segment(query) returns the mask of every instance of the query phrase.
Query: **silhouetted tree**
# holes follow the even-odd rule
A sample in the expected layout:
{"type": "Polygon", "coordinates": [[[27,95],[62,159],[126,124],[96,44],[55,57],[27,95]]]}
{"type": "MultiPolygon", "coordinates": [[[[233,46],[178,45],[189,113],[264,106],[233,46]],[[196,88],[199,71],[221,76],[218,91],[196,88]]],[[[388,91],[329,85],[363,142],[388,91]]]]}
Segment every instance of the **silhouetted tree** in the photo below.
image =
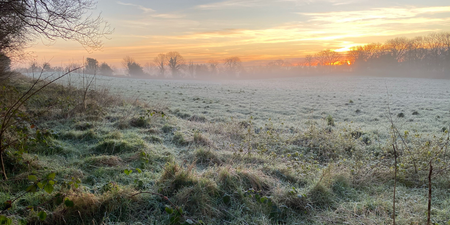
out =
{"type": "Polygon", "coordinates": [[[101,48],[102,44],[101,38],[113,32],[100,16],[96,17],[86,16],[89,11],[95,9],[96,1],[91,0],[3,0],[0,3],[0,44],[0,51],[13,51],[19,49],[25,43],[35,38],[40,37],[53,41],[59,38],[66,40],[74,40],[78,42],[88,50],[95,50],[101,48]]]}
{"type": "Polygon", "coordinates": [[[214,75],[217,75],[219,71],[218,64],[219,66],[219,62],[216,60],[210,60],[208,61],[209,69],[210,73],[214,75]]]}
{"type": "Polygon", "coordinates": [[[109,76],[113,75],[113,69],[106,63],[104,62],[100,65],[99,70],[99,74],[109,76]]]}
{"type": "Polygon", "coordinates": [[[52,72],[53,71],[51,66],[50,63],[46,62],[45,62],[42,67],[43,71],[48,72],[52,72]]]}
{"type": "Polygon", "coordinates": [[[154,62],[158,70],[159,76],[164,77],[165,73],[165,67],[166,59],[166,55],[164,54],[158,54],[158,56],[154,58],[154,62]]]}
{"type": "Polygon", "coordinates": [[[312,55],[309,54],[305,56],[305,63],[307,67],[308,65],[308,68],[312,68],[311,67],[313,63],[314,59],[312,55]]]}
{"type": "Polygon", "coordinates": [[[229,75],[238,75],[238,73],[242,71],[242,63],[239,57],[228,57],[230,58],[226,58],[224,62],[224,72],[228,74],[229,75]]]}
{"type": "Polygon", "coordinates": [[[180,69],[183,67],[184,63],[184,58],[177,52],[170,52],[165,55],[166,57],[166,61],[167,65],[170,69],[172,74],[172,76],[176,77],[179,76],[180,69]]]}
{"type": "Polygon", "coordinates": [[[0,52],[0,81],[2,81],[8,77],[9,77],[9,74],[6,73],[10,70],[10,65],[11,61],[9,57],[4,54],[5,53],[0,52]]]}
{"type": "Polygon", "coordinates": [[[98,65],[98,61],[95,59],[91,58],[87,58],[85,64],[85,73],[90,74],[96,74],[99,66],[98,65]]]}
{"type": "Polygon", "coordinates": [[[26,24],[19,15],[25,13],[27,9],[25,5],[22,1],[16,0],[2,0],[0,3],[0,52],[3,52],[3,54],[8,54],[19,51],[25,44],[29,39],[26,34],[26,24]]]}
{"type": "Polygon", "coordinates": [[[145,74],[141,65],[136,62],[135,61],[134,59],[128,56],[124,58],[124,63],[125,67],[127,70],[127,74],[133,76],[133,75],[140,76],[144,75],[145,74]]]}
{"type": "Polygon", "coordinates": [[[206,78],[210,77],[211,73],[208,67],[208,65],[204,64],[196,64],[195,67],[195,76],[199,78],[206,78]]]}
{"type": "Polygon", "coordinates": [[[192,60],[190,60],[187,65],[187,72],[191,77],[195,77],[196,73],[195,68],[196,70],[196,64],[195,66],[192,60]]]}

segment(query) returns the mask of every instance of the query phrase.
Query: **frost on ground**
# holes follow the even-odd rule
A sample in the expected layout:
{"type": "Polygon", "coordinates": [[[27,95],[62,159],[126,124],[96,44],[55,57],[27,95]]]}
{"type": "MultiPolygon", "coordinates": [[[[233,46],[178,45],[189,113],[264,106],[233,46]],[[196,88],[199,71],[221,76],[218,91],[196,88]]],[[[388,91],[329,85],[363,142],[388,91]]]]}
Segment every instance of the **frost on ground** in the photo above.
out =
{"type": "MultiPolygon", "coordinates": [[[[388,133],[389,127],[388,115],[389,107],[396,126],[419,133],[432,133],[437,132],[448,126],[450,122],[450,80],[405,78],[389,78],[344,76],[312,77],[257,80],[230,80],[218,81],[133,79],[98,76],[94,80],[92,88],[96,89],[103,88],[109,89],[112,93],[143,102],[163,104],[173,111],[177,111],[181,117],[190,118],[194,116],[205,118],[209,121],[224,121],[232,119],[247,120],[251,117],[257,125],[262,126],[269,120],[287,127],[303,127],[307,121],[321,120],[331,115],[338,126],[350,123],[368,132],[379,133],[388,133]]],[[[84,76],[88,80],[90,75],[72,74],[63,79],[60,83],[82,86],[84,76]]]]}

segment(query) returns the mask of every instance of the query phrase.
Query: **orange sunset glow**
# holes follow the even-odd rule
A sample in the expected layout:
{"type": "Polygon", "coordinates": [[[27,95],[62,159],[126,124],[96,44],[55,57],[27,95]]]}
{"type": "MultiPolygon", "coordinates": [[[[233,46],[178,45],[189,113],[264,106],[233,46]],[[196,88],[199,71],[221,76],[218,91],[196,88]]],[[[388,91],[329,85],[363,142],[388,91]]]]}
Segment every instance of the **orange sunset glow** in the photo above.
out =
{"type": "Polygon", "coordinates": [[[409,1],[400,1],[393,5],[391,1],[375,1],[377,2],[333,0],[323,2],[286,0],[270,1],[259,0],[253,1],[238,0],[206,1],[140,1],[113,1],[99,0],[98,11],[115,30],[104,42],[101,50],[89,53],[76,42],[57,40],[51,43],[45,40],[34,42],[28,50],[36,61],[50,61],[56,65],[83,61],[87,56],[107,62],[116,67],[121,67],[124,56],[132,57],[141,64],[151,63],[158,54],[173,51],[179,52],[187,60],[191,60],[197,63],[204,63],[210,60],[221,60],[228,57],[237,56],[244,62],[260,62],[279,59],[287,60],[292,62],[325,49],[330,49],[344,54],[355,46],[376,42],[383,42],[391,38],[400,36],[409,37],[448,30],[450,26],[450,7],[445,0],[414,4],[409,1]]]}

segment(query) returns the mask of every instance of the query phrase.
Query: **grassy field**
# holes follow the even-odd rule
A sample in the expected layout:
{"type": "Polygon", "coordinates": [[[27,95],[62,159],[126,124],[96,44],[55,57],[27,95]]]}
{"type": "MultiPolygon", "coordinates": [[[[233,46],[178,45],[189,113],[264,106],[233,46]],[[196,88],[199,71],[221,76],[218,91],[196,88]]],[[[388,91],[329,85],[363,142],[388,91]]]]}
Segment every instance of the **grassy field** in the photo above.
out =
{"type": "MultiPolygon", "coordinates": [[[[448,127],[450,123],[450,80],[438,80],[356,77],[326,77],[247,81],[183,81],[149,80],[97,77],[83,102],[83,82],[79,75],[73,74],[33,97],[21,110],[32,118],[30,125],[48,133],[43,141],[29,146],[23,155],[23,160],[14,159],[14,149],[8,150],[7,171],[10,179],[0,183],[0,202],[16,199],[11,207],[1,213],[16,222],[24,219],[32,224],[202,224],[326,224],[391,224],[394,213],[397,224],[425,224],[427,219],[428,184],[429,164],[433,163],[436,172],[432,179],[432,198],[431,219],[434,224],[447,224],[450,220],[450,181],[448,177],[448,127]],[[54,172],[56,185],[51,193],[39,188],[35,194],[26,189],[35,182],[31,175],[43,180],[54,172]],[[72,204],[55,203],[59,193],[72,204]],[[388,105],[397,131],[393,130],[390,123],[388,105]],[[396,189],[396,209],[393,213],[394,185],[396,189]],[[39,212],[45,212],[47,216],[39,219],[39,212]],[[396,155],[399,164],[394,166],[396,155]],[[391,148],[397,146],[398,154],[391,148]]],[[[3,105],[30,86],[30,80],[21,78],[12,80],[1,93],[3,105]]]]}

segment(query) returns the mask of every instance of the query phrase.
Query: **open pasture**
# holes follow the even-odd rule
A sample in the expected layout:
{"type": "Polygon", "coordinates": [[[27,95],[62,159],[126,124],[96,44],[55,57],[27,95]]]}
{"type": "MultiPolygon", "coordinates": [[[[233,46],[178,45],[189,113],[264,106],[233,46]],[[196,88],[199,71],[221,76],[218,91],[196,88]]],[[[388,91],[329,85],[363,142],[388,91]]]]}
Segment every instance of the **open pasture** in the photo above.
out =
{"type": "MultiPolygon", "coordinates": [[[[389,126],[388,113],[390,109],[393,120],[398,127],[420,133],[432,133],[439,132],[450,124],[450,80],[431,79],[365,77],[346,76],[310,77],[257,80],[219,80],[213,81],[134,79],[97,76],[92,85],[93,89],[109,89],[112,93],[151,104],[163,104],[182,118],[189,118],[193,116],[203,117],[210,121],[226,121],[231,119],[244,120],[252,119],[258,125],[263,125],[269,120],[276,124],[282,124],[286,127],[303,127],[309,120],[317,121],[325,119],[329,114],[333,117],[336,125],[345,125],[350,123],[364,131],[388,134],[389,126]]],[[[82,88],[82,78],[87,75],[71,74],[63,79],[60,83],[75,85],[82,88]]]]}

